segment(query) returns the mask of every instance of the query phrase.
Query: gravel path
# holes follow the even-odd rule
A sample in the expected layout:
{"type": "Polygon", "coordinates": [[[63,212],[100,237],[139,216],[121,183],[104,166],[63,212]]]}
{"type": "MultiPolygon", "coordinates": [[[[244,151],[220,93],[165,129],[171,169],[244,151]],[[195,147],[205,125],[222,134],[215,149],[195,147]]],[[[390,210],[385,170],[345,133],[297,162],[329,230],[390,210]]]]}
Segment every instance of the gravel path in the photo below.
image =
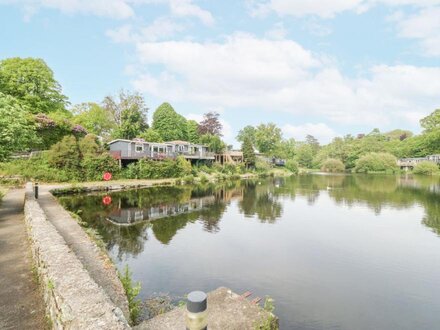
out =
{"type": "Polygon", "coordinates": [[[24,201],[24,189],[10,190],[4,198],[0,205],[0,329],[45,329],[47,326],[45,322],[45,315],[43,299],[40,293],[38,284],[32,273],[32,258],[24,221],[23,207],[24,201]]]}

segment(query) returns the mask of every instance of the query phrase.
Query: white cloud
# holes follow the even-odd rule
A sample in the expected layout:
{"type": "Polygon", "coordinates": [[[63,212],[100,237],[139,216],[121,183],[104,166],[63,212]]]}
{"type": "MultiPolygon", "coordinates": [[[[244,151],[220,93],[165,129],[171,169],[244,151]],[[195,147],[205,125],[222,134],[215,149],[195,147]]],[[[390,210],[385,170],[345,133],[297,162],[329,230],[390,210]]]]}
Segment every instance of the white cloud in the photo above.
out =
{"type": "Polygon", "coordinates": [[[139,28],[135,28],[131,25],[127,24],[114,29],[110,29],[106,31],[106,35],[113,41],[117,43],[135,43],[145,41],[154,41],[163,40],[174,36],[175,34],[184,30],[184,26],[177,23],[168,18],[164,17],[160,17],[147,26],[139,28]]]}
{"type": "Polygon", "coordinates": [[[44,8],[49,9],[55,9],[67,14],[77,14],[75,13],[87,14],[118,19],[125,19],[134,16],[134,11],[127,0],[123,0],[0,0],[0,4],[12,4],[21,6],[25,12],[25,17],[28,18],[39,10],[44,8]]]}
{"type": "Polygon", "coordinates": [[[281,16],[289,16],[300,17],[309,15],[318,16],[322,18],[331,18],[340,13],[347,11],[353,11],[359,13],[365,12],[376,5],[399,6],[409,5],[419,7],[425,7],[440,4],[440,0],[324,0],[310,0],[306,1],[298,0],[277,0],[257,1],[249,1],[254,4],[251,7],[251,14],[256,15],[263,15],[273,11],[281,16]]]}
{"type": "Polygon", "coordinates": [[[118,19],[126,19],[135,16],[134,6],[140,6],[146,4],[165,4],[169,6],[172,15],[178,17],[196,17],[206,25],[212,25],[215,21],[211,13],[194,4],[192,0],[0,0],[0,4],[16,5],[21,7],[25,14],[25,18],[28,19],[40,9],[55,9],[67,14],[77,14],[75,13],[87,14],[118,19]]]}
{"type": "MultiPolygon", "coordinates": [[[[312,53],[291,40],[278,40],[260,39],[248,34],[233,34],[220,43],[209,42],[203,43],[186,41],[144,42],[137,45],[141,67],[159,70],[160,74],[152,74],[147,70],[138,74],[133,81],[135,88],[161,99],[190,102],[209,108],[216,106],[226,108],[253,108],[271,111],[284,111],[296,116],[297,120],[304,116],[319,118],[318,122],[335,122],[339,124],[357,124],[378,127],[397,126],[402,122],[408,123],[406,118],[410,118],[410,113],[428,114],[440,104],[440,67],[391,66],[383,65],[371,67],[366,77],[346,78],[335,65],[312,53]]],[[[418,123],[413,123],[413,127],[418,127],[418,123]]]]}
{"type": "Polygon", "coordinates": [[[308,134],[312,135],[319,140],[323,144],[329,143],[332,139],[338,135],[336,132],[324,123],[307,123],[302,125],[296,126],[289,124],[287,124],[282,127],[282,131],[285,137],[289,138],[293,138],[296,140],[303,141],[308,134]]]}
{"type": "Polygon", "coordinates": [[[415,14],[408,16],[402,14],[393,16],[394,21],[397,23],[398,32],[401,37],[416,39],[420,41],[421,47],[426,55],[431,56],[440,56],[440,7],[431,7],[433,8],[424,9],[415,14]]]}
{"type": "Polygon", "coordinates": [[[214,19],[212,15],[209,11],[203,9],[196,5],[192,3],[192,0],[168,0],[169,2],[170,9],[173,15],[183,17],[189,16],[190,17],[195,17],[199,19],[206,25],[210,25],[214,24],[214,19]]]}

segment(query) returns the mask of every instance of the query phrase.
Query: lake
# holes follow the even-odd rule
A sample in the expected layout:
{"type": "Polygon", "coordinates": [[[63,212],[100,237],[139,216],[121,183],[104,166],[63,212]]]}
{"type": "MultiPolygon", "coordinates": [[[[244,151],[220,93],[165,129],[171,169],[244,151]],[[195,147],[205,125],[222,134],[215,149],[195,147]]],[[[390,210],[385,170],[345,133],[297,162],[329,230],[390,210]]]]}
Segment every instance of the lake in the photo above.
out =
{"type": "Polygon", "coordinates": [[[159,293],[167,293],[178,298],[193,290],[209,291],[225,285],[239,294],[250,290],[254,296],[264,297],[268,295],[275,300],[275,313],[279,316],[281,329],[440,329],[440,178],[404,176],[332,175],[307,175],[287,178],[276,178],[231,182],[222,185],[161,187],[103,194],[76,195],[59,197],[60,201],[67,209],[77,213],[102,236],[110,256],[121,270],[128,263],[135,280],[142,283],[141,299],[159,293]]]}

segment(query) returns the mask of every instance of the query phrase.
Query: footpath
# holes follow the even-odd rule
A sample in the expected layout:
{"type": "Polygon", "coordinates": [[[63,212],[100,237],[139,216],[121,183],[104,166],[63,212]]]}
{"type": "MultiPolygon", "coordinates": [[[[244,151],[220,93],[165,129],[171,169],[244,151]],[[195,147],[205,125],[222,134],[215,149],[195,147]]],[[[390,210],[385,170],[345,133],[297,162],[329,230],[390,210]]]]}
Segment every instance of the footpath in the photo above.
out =
{"type": "Polygon", "coordinates": [[[15,190],[10,190],[6,195],[0,205],[0,329],[43,329],[47,328],[43,300],[36,277],[32,274],[32,257],[25,226],[23,209],[24,203],[24,189],[17,189],[15,190]]]}

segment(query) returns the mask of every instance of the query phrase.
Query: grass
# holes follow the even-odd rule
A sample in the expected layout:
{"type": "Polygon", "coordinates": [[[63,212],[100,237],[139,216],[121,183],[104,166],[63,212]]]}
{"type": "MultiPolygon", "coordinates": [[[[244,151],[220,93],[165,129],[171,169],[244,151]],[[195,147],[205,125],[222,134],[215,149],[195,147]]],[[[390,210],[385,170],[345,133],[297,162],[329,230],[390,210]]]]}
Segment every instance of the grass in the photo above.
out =
{"type": "Polygon", "coordinates": [[[267,295],[263,307],[263,309],[269,313],[269,316],[265,319],[261,320],[260,322],[255,325],[255,330],[275,330],[279,329],[277,319],[273,313],[275,309],[274,300],[274,299],[268,296],[267,295]]]}
{"type": "Polygon", "coordinates": [[[129,269],[128,265],[126,265],[122,273],[118,272],[119,277],[124,288],[128,300],[129,308],[131,323],[132,325],[136,324],[140,314],[141,310],[141,300],[137,298],[137,297],[141,290],[141,286],[140,282],[133,283],[132,277],[132,273],[129,269]]]}

